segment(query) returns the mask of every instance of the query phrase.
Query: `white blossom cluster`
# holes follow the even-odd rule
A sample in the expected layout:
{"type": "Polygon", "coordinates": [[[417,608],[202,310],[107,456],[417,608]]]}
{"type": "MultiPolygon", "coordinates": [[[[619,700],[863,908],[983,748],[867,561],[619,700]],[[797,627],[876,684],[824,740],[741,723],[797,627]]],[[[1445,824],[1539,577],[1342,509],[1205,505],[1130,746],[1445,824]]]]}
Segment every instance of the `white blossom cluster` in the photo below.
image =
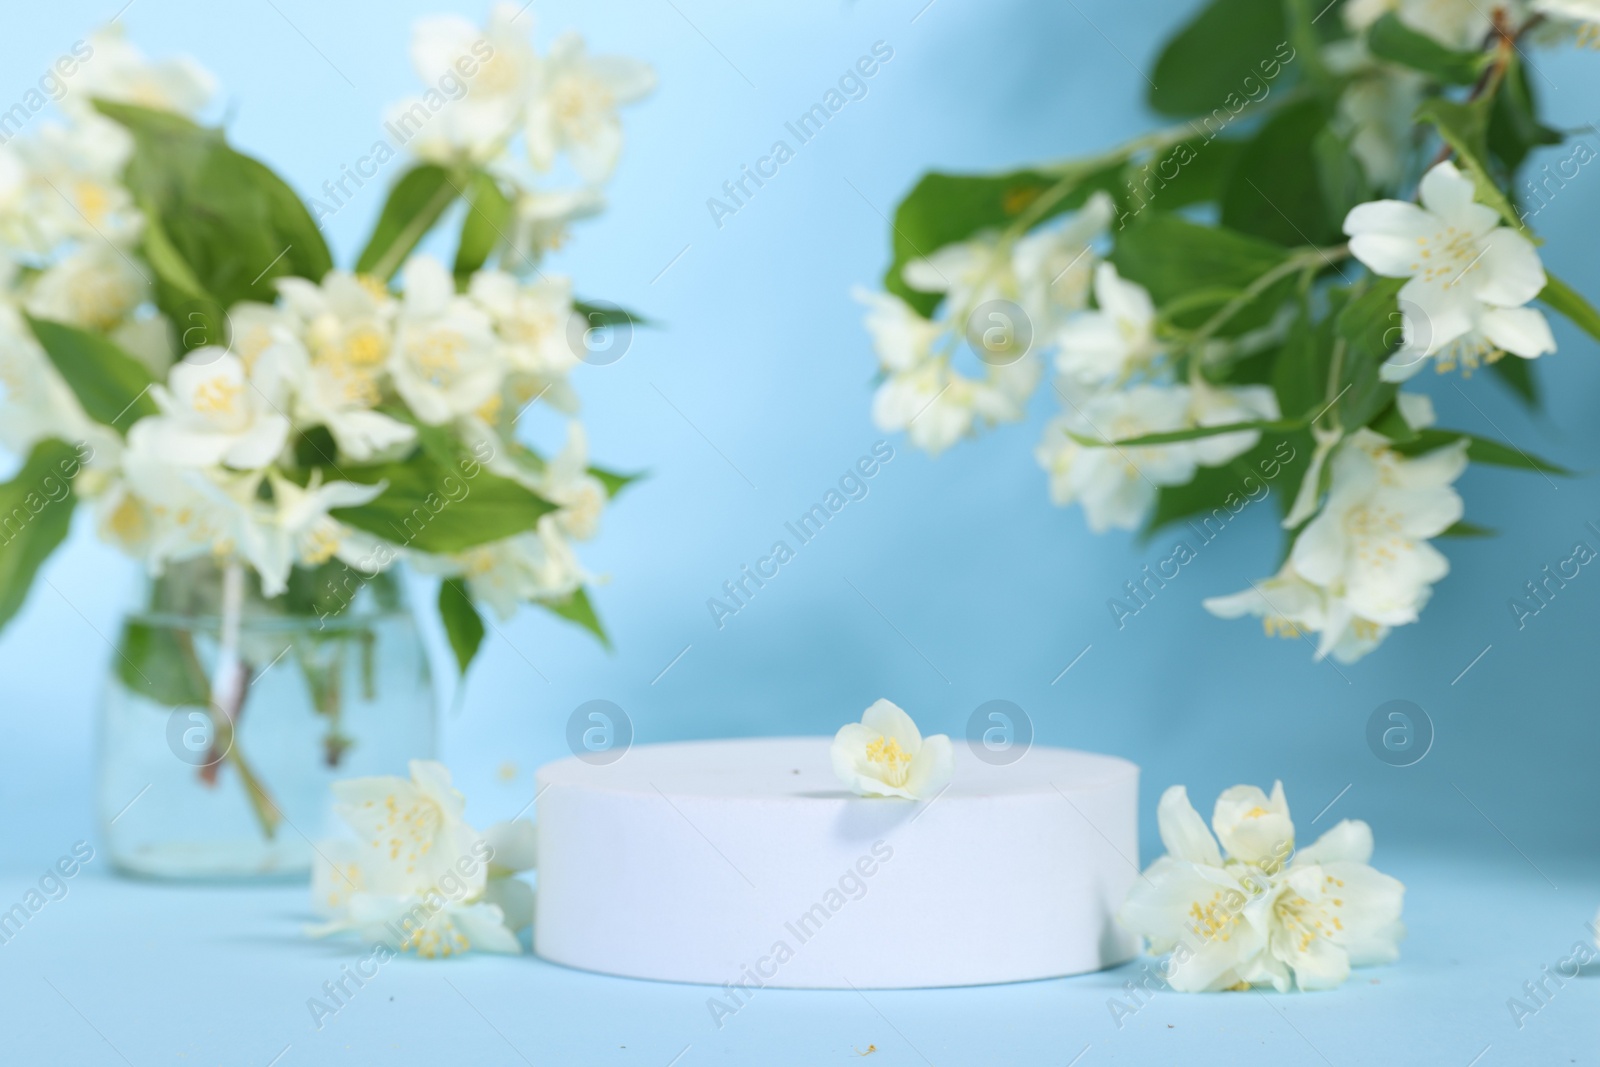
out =
{"type": "MultiPolygon", "coordinates": [[[[568,376],[578,364],[585,327],[566,278],[537,270],[531,279],[498,269],[479,270],[463,286],[432,256],[415,255],[401,271],[398,293],[379,279],[335,270],[319,281],[281,277],[277,303],[234,305],[227,345],[199,347],[174,362],[178,329],[153,307],[152,269],[141,261],[142,218],[121,178],[134,150],[130,134],[92,108],[92,99],[113,100],[193,116],[213,93],[213,78],[188,61],[150,63],[111,30],[91,38],[92,52],[62,103],[60,119],[0,147],[0,443],[18,453],[51,436],[85,443],[90,458],[75,488],[95,504],[100,534],[158,574],[170,563],[203,557],[243,560],[257,573],[265,597],[284,592],[291,567],[340,559],[370,576],[404,559],[426,572],[463,578],[474,596],[507,618],[522,601],[563,601],[588,578],[571,545],[596,533],[608,490],[589,470],[586,438],[568,376]],[[25,315],[104,333],[147,366],[158,382],[148,392],[158,411],[116,431],[89,417],[28,326],[25,315]],[[515,481],[558,507],[521,534],[455,554],[423,553],[409,542],[432,515],[469,495],[480,470],[515,481]],[[467,458],[432,490],[437,506],[382,535],[351,529],[330,513],[374,500],[387,483],[344,477],[347,468],[404,461],[429,432],[443,433],[467,458]],[[518,419],[536,402],[568,419],[565,448],[549,460],[517,442],[518,419]],[[324,431],[332,445],[305,455],[306,431],[324,431]]],[[[577,37],[562,37],[549,57],[539,57],[511,26],[513,10],[502,6],[484,31],[451,18],[420,23],[414,53],[422,72],[458,44],[489,36],[495,50],[468,94],[430,124],[426,155],[466,154],[494,164],[511,125],[525,136],[531,162],[547,169],[564,153],[587,181],[607,177],[621,147],[616,106],[647,91],[653,77],[642,63],[587,56],[577,37]]],[[[547,247],[556,232],[546,227],[530,239],[547,247]]]]}
{"type": "Polygon", "coordinates": [[[1278,417],[1270,388],[1213,386],[1197,376],[1179,383],[1157,332],[1154,302],[1144,288],[1122,277],[1096,253],[1115,211],[1109,196],[1098,192],[1067,222],[1009,241],[991,234],[947,246],[906,266],[905,279],[913,288],[946,294],[938,319],[926,320],[905,302],[886,294],[861,294],[871,309],[867,319],[884,376],[873,403],[874,420],[882,430],[905,430],[913,443],[934,455],[983,426],[1021,420],[1043,372],[1041,352],[1053,351],[1062,414],[1049,424],[1036,456],[1050,477],[1052,499],[1059,504],[1081,503],[1091,529],[1135,528],[1151,514],[1159,488],[1191,481],[1198,467],[1224,464],[1256,444],[1260,434],[1246,431],[1177,444],[1130,448],[1106,447],[1084,441],[1108,442],[1155,433],[1278,417]],[[951,365],[964,340],[984,351],[987,374],[981,379],[964,376],[951,365]],[[984,339],[988,329],[1010,330],[997,346],[984,339]]]}
{"type": "MultiPolygon", "coordinates": [[[[913,442],[935,453],[984,424],[1019,420],[1041,370],[1030,361],[1039,350],[1052,350],[1062,409],[1035,452],[1057,504],[1081,503],[1091,530],[1133,529],[1147,523],[1164,488],[1190,484],[1202,467],[1225,465],[1257,444],[1260,424],[1283,420],[1273,388],[1219,385],[1213,370],[1282,342],[1286,323],[1281,316],[1253,331],[1227,336],[1175,327],[1147,290],[1098,257],[1113,204],[1098,193],[1067,224],[1032,234],[981,235],[905,265],[902,277],[913,288],[947,295],[938,319],[928,320],[894,297],[872,295],[868,321],[884,376],[873,407],[880,428],[906,430],[913,442]],[[1038,329],[1026,357],[972,381],[950,369],[950,354],[974,332],[966,317],[993,300],[1015,301],[1038,329]],[[1194,430],[1237,426],[1205,436],[1194,430]]],[[[1303,255],[1354,257],[1384,286],[1403,280],[1383,339],[1391,351],[1378,373],[1384,383],[1407,382],[1426,365],[1463,374],[1510,356],[1531,360],[1557,350],[1550,324],[1535,303],[1552,283],[1510,199],[1483,184],[1482,163],[1445,159],[1420,172],[1418,106],[1433,88],[1427,75],[1370,55],[1364,36],[1385,18],[1458,54],[1462,70],[1481,65],[1485,85],[1526,31],[1593,42],[1600,33],[1600,0],[1539,0],[1480,5],[1468,0],[1352,0],[1342,11],[1353,37],[1327,45],[1325,58],[1344,86],[1334,127],[1377,190],[1417,189],[1414,200],[1377,199],[1357,205],[1343,220],[1349,245],[1303,255]]],[[[1353,661],[1376,647],[1394,627],[1415,622],[1450,563],[1430,542],[1460,523],[1464,506],[1453,485],[1468,463],[1469,440],[1419,435],[1435,421],[1426,396],[1397,394],[1390,434],[1343,425],[1336,406],[1344,393],[1331,384],[1321,413],[1289,412],[1287,430],[1309,429],[1316,448],[1283,524],[1295,537],[1279,573],[1204,605],[1219,617],[1260,616],[1268,635],[1315,639],[1316,657],[1353,661]]]]}
{"type": "MultiPolygon", "coordinates": [[[[1309,518],[1280,573],[1235,595],[1207,600],[1206,608],[1223,617],[1260,615],[1268,633],[1291,638],[1313,633],[1320,635],[1317,654],[1351,662],[1377,646],[1394,626],[1416,622],[1436,583],[1449,572],[1449,561],[1428,542],[1462,519],[1463,503],[1453,485],[1468,463],[1466,440],[1411,458],[1396,453],[1383,435],[1363,428],[1344,438],[1332,431],[1319,435],[1319,448],[1285,525],[1292,527],[1309,518]],[[1324,463],[1331,475],[1326,501],[1317,512],[1324,463]]],[[[1460,365],[1465,371],[1508,354],[1530,359],[1556,350],[1544,313],[1527,305],[1544,289],[1547,278],[1534,244],[1475,198],[1474,184],[1447,161],[1435,165],[1421,181],[1418,204],[1389,200],[1358,205],[1344,221],[1352,253],[1377,275],[1408,279],[1399,294],[1402,343],[1380,370],[1386,380],[1406,381],[1431,359],[1441,371],[1460,365]]],[[[1401,414],[1413,429],[1424,429],[1434,421],[1431,403],[1422,395],[1399,394],[1401,414]]]]}
{"type": "Polygon", "coordinates": [[[1416,72],[1371,56],[1360,36],[1385,16],[1393,15],[1407,28],[1457,52],[1480,52],[1494,33],[1497,13],[1507,31],[1514,34],[1537,19],[1543,24],[1536,31],[1540,38],[1574,37],[1592,44],[1600,33],[1600,0],[1497,0],[1492,4],[1474,0],[1350,0],[1342,9],[1344,22],[1357,35],[1329,46],[1326,56],[1333,73],[1351,78],[1339,101],[1340,125],[1370,180],[1381,189],[1395,189],[1407,179],[1406,164],[1418,141],[1414,115],[1424,96],[1426,77],[1416,72]]]}
{"type": "MultiPolygon", "coordinates": [[[[449,770],[436,761],[412,760],[409,778],[386,776],[344,779],[333,783],[334,811],[349,833],[319,843],[312,876],[312,910],[324,921],[307,931],[316,937],[351,932],[394,953],[413,952],[425,959],[446,958],[472,951],[514,954],[522,952],[517,934],[533,922],[534,890],[514,875],[536,866],[537,836],[533,822],[523,818],[497,823],[480,832],[464,819],[465,799],[453,786],[449,770]]],[[[314,999],[308,1003],[314,1022],[337,1009],[314,999]]]]}
{"type": "Polygon", "coordinates": [[[420,105],[438,112],[423,125],[409,147],[424,159],[445,165],[465,161],[484,166],[518,190],[513,203],[511,242],[517,261],[536,259],[543,249],[560,245],[570,222],[599,213],[605,202],[598,188],[610,177],[622,150],[623,133],[618,108],[647,96],[655,86],[655,74],[649,65],[627,57],[590,55],[580,37],[571,31],[558,36],[547,54],[539,55],[528,38],[532,17],[525,4],[498,3],[482,28],[455,14],[419,20],[410,53],[418,76],[431,86],[471,69],[466,96],[447,102],[408,97],[391,107],[388,121],[399,124],[420,105]],[[564,155],[576,182],[565,188],[540,187],[564,155]]]}
{"type": "Polygon", "coordinates": [[[1331,989],[1346,981],[1352,968],[1395,961],[1405,929],[1402,919],[1404,885],[1369,865],[1375,845],[1370,827],[1361,820],[1342,820],[1309,845],[1299,847],[1282,784],[1278,781],[1269,795],[1256,786],[1237,785],[1218,796],[1209,830],[1180,784],[1166,789],[1158,805],[1158,824],[1165,851],[1132,887],[1117,916],[1123,924],[1147,939],[1151,953],[1168,956],[1161,975],[1175,992],[1202,992],[1270,985],[1277,991],[1331,989]]]}

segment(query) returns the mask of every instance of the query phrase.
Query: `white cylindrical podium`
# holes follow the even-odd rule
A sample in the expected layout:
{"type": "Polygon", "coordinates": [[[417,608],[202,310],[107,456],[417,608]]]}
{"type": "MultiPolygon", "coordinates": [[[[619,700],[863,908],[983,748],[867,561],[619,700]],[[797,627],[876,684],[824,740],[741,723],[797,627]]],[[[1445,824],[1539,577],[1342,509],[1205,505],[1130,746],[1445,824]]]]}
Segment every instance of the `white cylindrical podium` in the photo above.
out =
{"type": "Polygon", "coordinates": [[[604,767],[567,757],[538,770],[539,863],[534,941],[536,953],[559,964],[624,976],[737,987],[908,988],[996,983],[1077,974],[1124,962],[1136,953],[1137,941],[1112,918],[1137,874],[1137,766],[1118,758],[1036,745],[1012,765],[991,766],[957,743],[955,778],[944,792],[928,802],[858,797],[843,790],[831,770],[828,738],[778,738],[676,743],[636,747],[604,767]]]}

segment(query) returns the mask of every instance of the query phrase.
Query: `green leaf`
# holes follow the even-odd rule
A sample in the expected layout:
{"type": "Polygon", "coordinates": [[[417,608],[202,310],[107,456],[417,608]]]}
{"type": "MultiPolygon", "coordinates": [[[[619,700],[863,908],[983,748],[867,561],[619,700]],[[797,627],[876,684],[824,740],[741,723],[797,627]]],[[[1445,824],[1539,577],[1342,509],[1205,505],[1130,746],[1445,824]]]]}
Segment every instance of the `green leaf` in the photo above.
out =
{"type": "Polygon", "coordinates": [[[1564,135],[1540,122],[1538,103],[1525,65],[1517,53],[1513,53],[1491,109],[1487,134],[1487,145],[1494,157],[1499,160],[1507,175],[1514,175],[1532,151],[1540,147],[1562,143],[1564,135]]]}
{"type": "Polygon", "coordinates": [[[152,207],[146,205],[142,246],[146,259],[155,271],[155,301],[159,310],[167,317],[181,356],[192,350],[210,345],[226,345],[228,338],[228,321],[226,310],[205,288],[166,233],[158,214],[152,207]]]}
{"type": "Polygon", "coordinates": [[[908,262],[929,256],[942,247],[971,237],[981,231],[1008,226],[1063,182],[1070,190],[1045,209],[1039,221],[1081,206],[1095,190],[1113,191],[1118,187],[1123,161],[1120,157],[1109,164],[1099,161],[1053,173],[1025,170],[993,175],[956,175],[934,172],[926,174],[896,209],[892,228],[894,258],[885,275],[885,286],[925,316],[933,314],[944,294],[917,291],[905,283],[901,273],[908,262]]]}
{"type": "Polygon", "coordinates": [[[631,474],[623,474],[598,467],[592,466],[587,469],[589,474],[599,480],[605,488],[609,499],[614,499],[628,486],[647,477],[647,473],[643,472],[631,474]]]}
{"type": "Polygon", "coordinates": [[[116,674],[125,689],[165,707],[208,707],[210,702],[210,685],[188,632],[167,626],[149,624],[130,619],[123,628],[115,664],[116,674]]]}
{"type": "Polygon", "coordinates": [[[1343,222],[1352,208],[1375,198],[1362,165],[1352,152],[1349,145],[1330,128],[1325,128],[1317,134],[1312,143],[1312,150],[1327,217],[1335,230],[1342,233],[1343,222]]]}
{"type": "MultiPolygon", "coordinates": [[[[1158,307],[1203,290],[1215,291],[1221,304],[1285,261],[1289,253],[1281,247],[1219,227],[1202,225],[1164,212],[1148,211],[1119,235],[1110,258],[1122,276],[1148,288],[1158,307]]],[[[1221,332],[1229,336],[1265,325],[1282,303],[1287,289],[1276,285],[1232,317],[1221,332]]],[[[1216,306],[1191,311],[1173,318],[1179,326],[1196,326],[1213,312],[1216,306]]],[[[1292,277],[1284,280],[1290,290],[1295,283],[1292,277]]]]}
{"type": "Polygon", "coordinates": [[[154,414],[159,410],[147,391],[154,381],[149,371],[142,363],[104,336],[72,326],[28,316],[28,324],[52,363],[72,390],[89,418],[124,432],[138,419],[154,414]]]}
{"type": "Polygon", "coordinates": [[[591,632],[609,652],[612,647],[610,640],[591,603],[586,590],[581,587],[564,601],[551,602],[547,601],[535,601],[538,605],[565,619],[578,625],[591,632]]]}
{"type": "Polygon", "coordinates": [[[1088,447],[1149,447],[1180,443],[1217,436],[1245,432],[1287,432],[1301,428],[1302,422],[1292,419],[1277,420],[1254,420],[1195,427],[1178,430],[1147,433],[1130,437],[1107,440],[1066,430],[1068,438],[1088,447]]]}
{"type": "Polygon", "coordinates": [[[1151,204],[1170,213],[1184,206],[1217,200],[1247,143],[1242,141],[1198,138],[1190,141],[1181,142],[1137,165],[1131,161],[1125,169],[1123,186],[1127,193],[1129,217],[1135,217],[1151,204]]]}
{"type": "Polygon", "coordinates": [[[267,166],[230,148],[221,131],[199,126],[180,115],[131,105],[97,101],[95,107],[131,132],[136,148],[123,178],[139,203],[161,228],[153,246],[147,238],[146,251],[160,259],[158,295],[164,302],[172,297],[160,287],[183,290],[183,273],[173,260],[181,260],[204,295],[227,307],[245,299],[271,303],[276,298],[275,278],[290,275],[318,281],[333,267],[331,257],[314,219],[295,193],[267,166]]]}
{"type": "Polygon", "coordinates": [[[61,441],[47,440],[36,443],[18,474],[8,483],[0,484],[0,628],[10,621],[21,608],[39,568],[67,536],[76,501],[72,485],[80,466],[78,449],[61,441]]]}
{"type": "Polygon", "coordinates": [[[1370,428],[1394,443],[1402,443],[1410,441],[1417,437],[1418,432],[1406,418],[1398,402],[1392,402],[1374,417],[1369,424],[1370,428]]]}
{"type": "Polygon", "coordinates": [[[1339,219],[1329,218],[1328,201],[1318,170],[1315,146],[1320,135],[1327,132],[1329,116],[1320,101],[1310,100],[1281,109],[1270,117],[1245,147],[1230,176],[1221,199],[1221,222],[1230,229],[1291,247],[1332,244],[1340,239],[1339,219]]]}
{"type": "Polygon", "coordinates": [[[438,597],[438,609],[461,675],[465,676],[481,645],[485,632],[484,625],[462,578],[450,578],[441,582],[438,597]]]}
{"type": "Polygon", "coordinates": [[[1554,275],[1547,272],[1547,285],[1537,298],[1552,309],[1563,315],[1592,337],[1600,341],[1600,313],[1580,294],[1554,275]]]}
{"type": "Polygon", "coordinates": [[[1506,386],[1530,409],[1537,410],[1542,406],[1538,383],[1534,373],[1532,360],[1509,355],[1489,364],[1489,368],[1499,381],[1506,386]]]}
{"type": "Polygon", "coordinates": [[[402,176],[391,190],[372,235],[357,261],[357,273],[371,274],[387,282],[460,194],[460,185],[446,168],[431,164],[419,164],[402,176]]]}
{"type": "Polygon", "coordinates": [[[630,310],[608,303],[587,301],[579,299],[573,301],[573,310],[584,318],[590,328],[626,326],[648,326],[655,325],[652,321],[630,310]]]}
{"type": "Polygon", "coordinates": [[[1464,521],[1454,523],[1436,536],[1450,538],[1480,538],[1497,536],[1497,531],[1491,528],[1464,521]]]}
{"type": "Polygon", "coordinates": [[[1156,508],[1141,531],[1141,539],[1148,541],[1163,527],[1196,516],[1204,516],[1197,531],[1215,535],[1210,519],[1224,525],[1252,502],[1260,500],[1265,493],[1282,488],[1273,484],[1286,468],[1284,457],[1296,453],[1287,436],[1264,434],[1255,447],[1220,467],[1200,467],[1191,481],[1183,485],[1162,487],[1158,492],[1156,508]]]}
{"type": "Polygon", "coordinates": [[[1318,323],[1312,323],[1306,310],[1302,308],[1301,312],[1291,324],[1274,365],[1272,385],[1282,412],[1315,412],[1326,400],[1334,335],[1335,316],[1331,314],[1318,323]]]}
{"type": "Polygon", "coordinates": [[[1406,455],[1417,455],[1450,445],[1463,439],[1468,441],[1467,455],[1471,462],[1528,470],[1561,476],[1572,476],[1574,472],[1560,465],[1528,453],[1513,445],[1453,430],[1431,428],[1419,431],[1414,441],[1397,444],[1395,450],[1406,455]]]}
{"type": "Polygon", "coordinates": [[[304,471],[320,466],[329,467],[334,465],[339,452],[336,441],[326,426],[311,426],[299,432],[292,441],[296,467],[304,471]]]}
{"type": "Polygon", "coordinates": [[[342,469],[345,479],[364,484],[388,483],[383,493],[367,504],[331,511],[333,517],[354,527],[400,545],[435,553],[456,553],[534,529],[540,517],[556,509],[554,505],[513,481],[490,473],[472,460],[463,458],[454,467],[443,465],[421,450],[406,461],[342,469]]]}
{"type": "Polygon", "coordinates": [[[1404,279],[1377,279],[1363,292],[1349,302],[1337,316],[1337,330],[1344,347],[1336,406],[1340,424],[1347,432],[1365,426],[1393,403],[1398,390],[1397,384],[1381,381],[1380,366],[1402,340],[1403,318],[1398,306],[1398,293],[1404,279]]]}
{"type": "Polygon", "coordinates": [[[1441,44],[1431,37],[1408,28],[1393,12],[1381,17],[1368,31],[1367,46],[1373,55],[1420,72],[1446,85],[1470,85],[1476,81],[1492,57],[1488,53],[1456,51],[1441,44]]]}
{"type": "Polygon", "coordinates": [[[458,283],[465,284],[473,274],[481,270],[496,247],[503,239],[511,222],[512,204],[491,174],[481,170],[473,175],[467,188],[468,211],[464,219],[453,270],[458,283]]]}
{"type": "Polygon", "coordinates": [[[1487,169],[1488,145],[1487,138],[1489,110],[1494,98],[1486,97],[1468,104],[1456,102],[1442,97],[1435,97],[1424,101],[1415,114],[1415,122],[1433,124],[1443,139],[1454,151],[1461,167],[1473,181],[1477,200],[1497,211],[1512,228],[1522,229],[1520,218],[1487,169]]]}
{"type": "Polygon", "coordinates": [[[1291,81],[1296,50],[1289,46],[1283,0],[1213,0],[1165,45],[1150,76],[1149,105],[1162,114],[1180,117],[1207,115],[1206,122],[1227,123],[1260,89],[1291,81]]]}

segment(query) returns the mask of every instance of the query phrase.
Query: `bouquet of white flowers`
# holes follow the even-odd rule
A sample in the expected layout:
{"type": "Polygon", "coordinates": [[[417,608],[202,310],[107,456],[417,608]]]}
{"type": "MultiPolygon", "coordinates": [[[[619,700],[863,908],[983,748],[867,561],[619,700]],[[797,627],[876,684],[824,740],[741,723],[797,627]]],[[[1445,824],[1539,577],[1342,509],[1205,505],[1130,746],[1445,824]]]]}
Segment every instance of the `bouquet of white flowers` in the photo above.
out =
{"type": "Polygon", "coordinates": [[[1316,656],[1352,661],[1376,647],[1393,627],[1414,622],[1449,564],[1430,539],[1488,533],[1467,521],[1453,484],[1470,461],[1562,474],[1564,470],[1509,443],[1436,427],[1429,397],[1400,388],[1426,365],[1467,376],[1482,365],[1530,406],[1539,403],[1530,361],[1557,348],[1540,303],[1600,339],[1600,312],[1543,268],[1530,223],[1596,153],[1588,130],[1536,178],[1522,177],[1530,153],[1572,137],[1542,121],[1526,46],[1595,41],[1600,8],[1593,0],[1334,0],[1212,0],[1164,46],[1150,79],[1149,106],[1182,121],[1096,157],[983,176],[927,174],[897,208],[886,294],[863,294],[882,374],[873,409],[876,423],[934,454],[986,426],[1021,420],[1051,356],[1061,410],[1035,451],[1056,504],[1082,504],[1089,527],[1155,530],[1184,521],[1204,544],[1253,501],[1275,494],[1291,544],[1277,574],[1205,604],[1217,616],[1260,615],[1268,634],[1313,640],[1316,656]]]}
{"type": "MultiPolygon", "coordinates": [[[[513,6],[498,7],[485,29],[451,16],[421,22],[412,55],[426,92],[392,108],[373,147],[307,204],[267,167],[193,119],[213,94],[213,78],[189,61],[148,62],[113,28],[88,39],[52,69],[60,118],[31,121],[31,103],[0,117],[0,292],[0,444],[26,458],[0,493],[0,626],[16,614],[41,563],[64,539],[77,501],[93,505],[99,533],[158,575],[157,601],[221,617],[224,646],[243,609],[328,618],[345,611],[363,588],[384,586],[398,562],[441,577],[439,614],[463,673],[485,633],[480,604],[504,618],[528,602],[605,636],[585,590],[590,578],[572,547],[595,534],[603,509],[631,478],[592,466],[569,375],[582,362],[606,363],[633,317],[616,307],[576,301],[570,281],[539,267],[574,219],[595,213],[622,144],[617,108],[651,91],[651,69],[630,59],[589,55],[575,35],[559,37],[549,55],[536,54],[513,6]],[[353,270],[336,269],[319,227],[392,159],[409,157],[353,270]],[[535,404],[567,420],[565,448],[545,456],[517,438],[535,404]],[[460,227],[452,265],[414,250],[442,224],[460,227]]],[[[164,703],[208,705],[230,724],[244,696],[228,648],[208,690],[192,648],[173,647],[129,626],[118,653],[124,676],[164,703]]]]}

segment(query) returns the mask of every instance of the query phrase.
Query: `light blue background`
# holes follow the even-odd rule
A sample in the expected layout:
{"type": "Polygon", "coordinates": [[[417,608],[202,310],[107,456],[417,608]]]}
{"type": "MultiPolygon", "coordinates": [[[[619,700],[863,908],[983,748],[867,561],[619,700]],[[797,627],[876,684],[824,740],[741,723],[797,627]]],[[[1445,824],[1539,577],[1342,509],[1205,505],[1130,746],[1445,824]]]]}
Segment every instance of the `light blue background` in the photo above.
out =
{"type": "MultiPolygon", "coordinates": [[[[737,5],[695,0],[539,2],[539,37],[573,25],[600,51],[643,56],[658,68],[660,91],[626,113],[628,139],[607,212],[555,260],[584,294],[613,300],[657,320],[619,364],[577,374],[596,462],[653,475],[619,501],[583,559],[611,581],[595,593],[617,652],[542,614],[526,613],[487,641],[458,713],[445,716],[442,752],[484,823],[525,805],[536,765],[565,754],[564,721],[580,702],[606,697],[629,711],[641,741],[751,734],[830,733],[880,695],[909,708],[927,732],[961,733],[978,703],[1009,698],[1030,712],[1040,741],[1125,755],[1143,766],[1144,859],[1159,853],[1151,811],[1164,786],[1185,782],[1203,810],[1224,786],[1283,778],[1301,826],[1360,816],[1375,826],[1378,865],[1412,881],[1407,965],[1315,1003],[1330,1054],[1358,1049],[1341,1014],[1383,1021],[1384,1043],[1415,1037],[1420,1062],[1467,1062],[1483,1045],[1440,1017],[1443,1002],[1475,1004],[1494,1040],[1525,1040],[1504,1018],[1503,998],[1564,954],[1600,901],[1593,777],[1600,579],[1586,570],[1520,631],[1507,602],[1580,539],[1600,548],[1595,482],[1473,468],[1460,482],[1469,520],[1500,529],[1498,539],[1446,543],[1453,568],[1422,618],[1357,666],[1315,665],[1306,642],[1266,640],[1254,624],[1210,618],[1199,601],[1271,572],[1279,547],[1270,506],[1251,508],[1120,631],[1106,603],[1174,540],[1089,535],[1079,511],[1053,508],[1030,452],[1055,404],[1044,389],[1028,419],[931,461],[894,436],[895,460],[721,631],[705,604],[881,438],[868,418],[874,362],[850,287],[875,284],[888,257],[887,214],[924,169],[983,170],[1096,151],[1158,124],[1140,103],[1157,44],[1190,4],[925,0],[737,5]],[[719,230],[705,204],[880,39],[895,49],[864,100],[853,102],[719,230]],[[1410,769],[1384,766],[1365,744],[1367,716],[1390,698],[1420,703],[1438,729],[1432,752],[1410,769]],[[1411,979],[1421,999],[1383,1005],[1376,991],[1411,979]],[[1472,994],[1435,995],[1432,979],[1471,983],[1472,994]],[[1453,1034],[1447,1052],[1426,1056],[1428,1034],[1453,1034]],[[1524,914],[1541,929],[1521,941],[1524,914]]],[[[232,137],[309,194],[373,143],[384,105],[417,87],[405,56],[412,18],[452,6],[478,18],[479,4],[137,0],[122,19],[151,54],[192,53],[222,78],[232,137]]],[[[19,617],[0,640],[0,865],[25,874],[91,833],[92,716],[118,615],[137,590],[136,572],[81,525],[19,617]]],[[[134,908],[120,923],[57,915],[63,966],[89,976],[94,954],[111,952],[105,997],[152,967],[211,966],[124,925],[147,906],[165,937],[210,937],[239,975],[249,954],[284,958],[299,896],[135,893],[97,885],[101,908],[134,908]]],[[[1548,412],[1531,417],[1486,378],[1423,377],[1446,426],[1501,437],[1581,470],[1596,467],[1600,349],[1559,322],[1560,353],[1541,362],[1548,412]]],[[[573,976],[536,964],[483,961],[478,986],[536,972],[564,1006],[520,1040],[593,1063],[623,1030],[660,1036],[640,1063],[664,1063],[679,1047],[648,1019],[701,1010],[699,993],[573,976]]],[[[1048,1020],[1063,989],[1101,1040],[1107,977],[897,1003],[935,1029],[964,1013],[978,1033],[951,1062],[1067,1062],[1083,1043],[1048,1020]],[[1013,1012],[1042,1022],[1010,1043],[998,1034],[1013,1012]]],[[[117,8],[71,1],[13,13],[0,48],[0,101],[18,98],[49,62],[117,8]]],[[[1600,217],[1600,178],[1589,168],[1539,218],[1548,266],[1585,293],[1600,294],[1592,237],[1600,217]]],[[[831,1018],[836,1002],[765,993],[786,1006],[740,1058],[783,1047],[810,1063],[890,1031],[813,1033],[800,1020],[831,1018]]],[[[1593,120],[1600,56],[1567,49],[1542,60],[1537,84],[1558,124],[1593,120]]],[[[1199,1023],[1171,1047],[1194,1053],[1197,1035],[1247,1051],[1266,1022],[1294,1062],[1320,1062],[1262,1006],[1223,1023],[1184,1002],[1199,1023]]],[[[329,223],[336,256],[348,265],[382,201],[377,183],[329,223]]],[[[267,1017],[233,1012],[234,1026],[259,1028],[248,1055],[217,1034],[198,1045],[236,1063],[265,1063],[279,1048],[267,1017]]],[[[178,1045],[131,1015],[119,1032],[146,1051],[135,1062],[173,1062],[178,1045]]],[[[1537,1038],[1548,1053],[1593,1056],[1591,1042],[1549,1025],[1537,1038]]],[[[1587,988],[1548,1009],[1574,1027],[1594,1000],[1587,988]]],[[[36,991],[37,980],[6,951],[0,973],[36,991]]],[[[76,1024],[55,1000],[44,1026],[76,1024]]],[[[880,1040],[888,1062],[922,1062],[880,1040]]],[[[483,1062],[514,1062],[500,1045],[483,1062]]]]}

